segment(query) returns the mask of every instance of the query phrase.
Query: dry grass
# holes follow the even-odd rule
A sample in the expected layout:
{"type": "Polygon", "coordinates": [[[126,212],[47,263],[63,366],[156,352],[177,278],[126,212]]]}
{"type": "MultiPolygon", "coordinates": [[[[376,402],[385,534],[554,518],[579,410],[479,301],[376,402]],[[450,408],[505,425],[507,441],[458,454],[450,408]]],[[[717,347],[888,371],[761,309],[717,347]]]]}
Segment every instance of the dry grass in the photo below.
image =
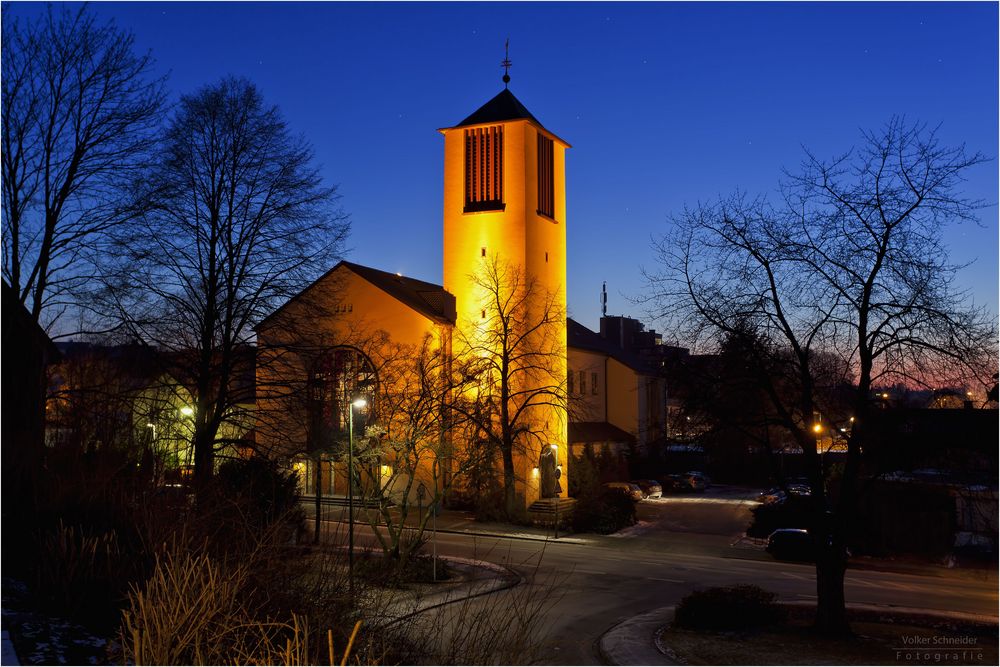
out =
{"type": "Polygon", "coordinates": [[[399,657],[403,664],[459,665],[464,664],[493,665],[525,665],[539,662],[548,625],[548,614],[560,598],[559,576],[553,575],[541,580],[537,571],[543,555],[535,563],[529,564],[527,574],[519,584],[473,597],[467,597],[420,612],[396,622],[408,637],[413,652],[399,657]]]}
{"type": "MultiPolygon", "coordinates": [[[[414,585],[356,579],[351,590],[343,534],[327,533],[324,546],[293,546],[280,530],[267,532],[249,552],[241,545],[233,551],[219,551],[217,542],[211,549],[203,532],[188,526],[160,547],[153,574],[143,584],[133,586],[120,633],[121,661],[137,665],[220,664],[529,664],[537,662],[549,610],[558,600],[556,581],[540,581],[536,562],[526,564],[526,582],[508,590],[491,592],[467,599],[449,599],[441,592],[451,590],[457,598],[464,586],[453,580],[443,585],[414,585]]],[[[465,583],[486,590],[494,584],[489,574],[465,583]]]]}
{"type": "Polygon", "coordinates": [[[174,665],[239,664],[264,665],[346,664],[361,626],[361,620],[355,623],[339,662],[336,658],[334,632],[331,628],[317,636],[311,633],[307,618],[292,613],[288,621],[275,621],[261,618],[258,609],[248,608],[246,590],[251,574],[250,564],[224,566],[207,554],[193,554],[187,551],[171,550],[159,558],[152,576],[143,587],[135,587],[130,596],[130,608],[124,613],[121,637],[124,661],[137,665],[174,665]]]}

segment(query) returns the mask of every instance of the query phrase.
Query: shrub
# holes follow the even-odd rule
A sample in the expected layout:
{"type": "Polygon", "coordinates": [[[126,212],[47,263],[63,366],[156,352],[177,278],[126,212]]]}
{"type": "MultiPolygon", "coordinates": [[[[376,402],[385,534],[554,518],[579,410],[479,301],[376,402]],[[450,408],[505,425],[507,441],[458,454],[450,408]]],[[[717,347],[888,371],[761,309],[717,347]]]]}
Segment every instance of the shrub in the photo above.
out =
{"type": "Polygon", "coordinates": [[[738,585],[730,587],[717,587],[704,590],[697,590],[684,597],[677,606],[673,622],[675,626],[694,630],[723,631],[744,630],[765,627],[781,623],[785,618],[785,610],[775,603],[776,595],[753,585],[738,585]]]}
{"type": "Polygon", "coordinates": [[[578,497],[572,518],[572,527],[575,532],[593,532],[603,534],[612,533],[636,523],[635,503],[627,493],[620,489],[611,489],[599,487],[578,497]]]}
{"type": "Polygon", "coordinates": [[[285,518],[290,511],[299,509],[296,472],[284,470],[274,461],[260,457],[256,457],[244,460],[229,460],[220,465],[215,478],[216,487],[222,495],[240,505],[248,522],[259,528],[267,527],[276,521],[285,518]]]}
{"type": "MultiPolygon", "coordinates": [[[[356,575],[375,585],[391,587],[400,587],[408,583],[425,583],[434,581],[434,564],[432,556],[425,554],[415,554],[402,563],[387,555],[366,551],[355,563],[356,575]]],[[[449,579],[451,575],[445,559],[437,558],[436,581],[449,579]]]]}
{"type": "Polygon", "coordinates": [[[221,464],[209,488],[197,497],[197,510],[190,518],[188,529],[192,536],[208,541],[209,548],[217,555],[227,554],[231,557],[238,557],[255,549],[263,533],[272,531],[279,542],[292,543],[304,529],[304,512],[298,502],[296,473],[281,468],[276,462],[262,458],[252,458],[245,460],[230,460],[221,464]]]}

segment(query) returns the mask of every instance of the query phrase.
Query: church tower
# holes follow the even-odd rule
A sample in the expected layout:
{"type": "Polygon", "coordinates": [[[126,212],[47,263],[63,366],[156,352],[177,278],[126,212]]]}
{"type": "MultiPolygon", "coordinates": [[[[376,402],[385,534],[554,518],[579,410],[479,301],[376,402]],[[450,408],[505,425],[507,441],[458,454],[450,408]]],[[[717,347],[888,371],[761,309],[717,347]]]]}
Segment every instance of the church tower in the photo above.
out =
{"type": "MultiPolygon", "coordinates": [[[[560,315],[548,331],[549,338],[559,340],[560,358],[554,360],[553,378],[566,383],[566,248],[565,151],[570,145],[545,128],[506,87],[507,75],[504,89],[457,125],[439,130],[445,137],[443,237],[443,287],[456,297],[457,313],[455,347],[462,336],[471,337],[486,317],[483,303],[487,295],[471,276],[481,275],[491,261],[518,271],[520,284],[533,283],[536,314],[546,298],[560,315]]],[[[549,406],[532,408],[532,428],[537,436],[527,439],[515,461],[519,486],[518,493],[527,507],[538,498],[542,487],[539,458],[542,449],[549,447],[561,472],[567,471],[567,417],[565,407],[549,406]]],[[[560,495],[565,498],[568,481],[563,474],[560,495]]]]}

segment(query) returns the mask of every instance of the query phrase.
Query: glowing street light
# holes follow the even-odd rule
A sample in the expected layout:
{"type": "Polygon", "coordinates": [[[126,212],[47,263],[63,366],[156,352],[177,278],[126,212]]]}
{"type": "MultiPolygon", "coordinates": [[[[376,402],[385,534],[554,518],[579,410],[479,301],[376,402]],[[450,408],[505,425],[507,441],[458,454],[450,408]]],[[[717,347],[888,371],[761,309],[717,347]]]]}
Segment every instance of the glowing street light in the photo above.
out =
{"type": "Polygon", "coordinates": [[[188,406],[184,406],[180,408],[180,412],[183,416],[188,417],[192,416],[194,413],[194,409],[188,406]]]}
{"type": "Polygon", "coordinates": [[[354,408],[362,409],[368,404],[364,397],[359,397],[352,402],[349,406],[349,446],[348,475],[349,530],[349,581],[353,594],[354,536],[353,486],[353,452],[354,430],[354,408]]]}

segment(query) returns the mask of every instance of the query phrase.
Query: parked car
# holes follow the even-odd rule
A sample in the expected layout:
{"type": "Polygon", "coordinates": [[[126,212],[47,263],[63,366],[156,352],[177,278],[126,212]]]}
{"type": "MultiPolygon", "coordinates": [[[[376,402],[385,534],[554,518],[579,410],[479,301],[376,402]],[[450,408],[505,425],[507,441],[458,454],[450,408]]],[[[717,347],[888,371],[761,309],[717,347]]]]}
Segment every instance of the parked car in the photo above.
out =
{"type": "Polygon", "coordinates": [[[631,481],[631,483],[637,485],[642,491],[645,498],[658,498],[662,497],[663,491],[661,484],[655,480],[641,479],[631,481]]]}
{"type": "Polygon", "coordinates": [[[660,482],[663,493],[672,492],[686,492],[691,490],[689,481],[684,475],[678,474],[670,474],[661,478],[660,482]]]}
{"type": "Polygon", "coordinates": [[[783,502],[787,495],[784,490],[779,487],[771,487],[760,492],[755,500],[765,505],[783,502]]]}
{"type": "Polygon", "coordinates": [[[628,482],[606,482],[603,486],[608,489],[616,489],[628,494],[631,499],[637,502],[643,499],[643,491],[638,485],[628,482]]]}
{"type": "Polygon", "coordinates": [[[800,483],[788,483],[786,487],[772,487],[761,492],[757,497],[757,501],[766,504],[782,503],[786,501],[789,496],[802,497],[807,497],[811,495],[811,487],[800,483]]]}
{"type": "Polygon", "coordinates": [[[691,491],[704,492],[710,485],[710,480],[708,476],[699,471],[689,471],[684,476],[687,480],[691,491]]]}
{"type": "Polygon", "coordinates": [[[779,560],[813,561],[815,557],[815,542],[807,530],[796,528],[782,528],[771,533],[767,541],[766,551],[779,560]]]}

